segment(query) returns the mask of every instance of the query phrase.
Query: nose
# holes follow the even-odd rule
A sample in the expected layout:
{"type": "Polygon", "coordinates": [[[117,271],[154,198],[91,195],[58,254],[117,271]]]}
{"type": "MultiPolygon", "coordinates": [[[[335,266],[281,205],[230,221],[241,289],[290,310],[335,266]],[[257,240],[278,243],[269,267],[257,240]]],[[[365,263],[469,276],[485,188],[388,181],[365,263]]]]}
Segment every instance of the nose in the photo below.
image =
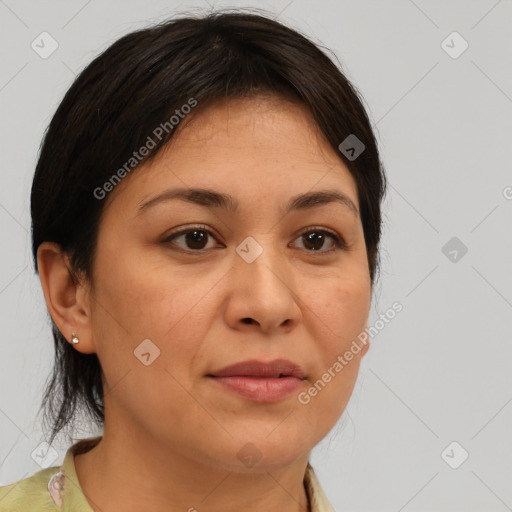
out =
{"type": "Polygon", "coordinates": [[[281,330],[281,334],[291,330],[300,322],[301,312],[298,302],[296,275],[293,269],[287,262],[284,255],[272,248],[270,239],[266,238],[266,244],[261,236],[256,243],[261,249],[252,245],[245,254],[243,245],[234,257],[228,303],[225,313],[227,323],[236,329],[250,330],[256,329],[267,334],[281,330]],[[256,253],[250,254],[255,249],[256,253]]]}

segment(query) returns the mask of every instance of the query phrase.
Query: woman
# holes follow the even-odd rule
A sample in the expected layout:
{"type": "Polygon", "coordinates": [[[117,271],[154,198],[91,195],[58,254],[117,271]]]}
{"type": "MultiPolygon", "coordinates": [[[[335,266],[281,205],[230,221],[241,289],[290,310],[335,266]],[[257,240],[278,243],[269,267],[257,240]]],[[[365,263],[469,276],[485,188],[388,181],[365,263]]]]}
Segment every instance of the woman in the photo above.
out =
{"type": "Polygon", "coordinates": [[[331,60],[305,36],[265,16],[246,13],[216,13],[203,17],[182,17],[124,36],[93,61],[75,80],[53,117],[43,143],[32,186],[33,256],[51,318],[56,351],[54,372],[43,402],[52,424],[49,443],[84,410],[103,430],[103,436],[82,440],[70,447],[61,466],[54,466],[0,489],[0,510],[167,511],[261,510],[326,512],[332,509],[308,461],[312,449],[332,429],[348,402],[368,343],[365,331],[377,271],[385,177],[371,125],[357,92],[331,60]]]}

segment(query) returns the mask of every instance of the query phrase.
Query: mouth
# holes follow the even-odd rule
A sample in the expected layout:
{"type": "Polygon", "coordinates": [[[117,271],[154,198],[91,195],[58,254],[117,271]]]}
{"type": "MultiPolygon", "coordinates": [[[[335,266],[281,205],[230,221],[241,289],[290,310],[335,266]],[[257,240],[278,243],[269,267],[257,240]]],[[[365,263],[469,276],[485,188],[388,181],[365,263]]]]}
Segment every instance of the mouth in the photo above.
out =
{"type": "Polygon", "coordinates": [[[284,359],[278,359],[268,362],[263,362],[256,360],[249,360],[240,362],[223,368],[219,370],[215,371],[208,375],[212,377],[231,377],[238,376],[251,377],[274,378],[295,377],[302,380],[306,378],[306,374],[299,365],[284,359]]]}
{"type": "Polygon", "coordinates": [[[257,402],[278,402],[288,397],[300,388],[307,377],[305,373],[299,365],[283,359],[280,359],[268,362],[263,362],[255,360],[244,361],[213,372],[206,376],[221,385],[222,389],[235,393],[247,399],[257,402]]]}

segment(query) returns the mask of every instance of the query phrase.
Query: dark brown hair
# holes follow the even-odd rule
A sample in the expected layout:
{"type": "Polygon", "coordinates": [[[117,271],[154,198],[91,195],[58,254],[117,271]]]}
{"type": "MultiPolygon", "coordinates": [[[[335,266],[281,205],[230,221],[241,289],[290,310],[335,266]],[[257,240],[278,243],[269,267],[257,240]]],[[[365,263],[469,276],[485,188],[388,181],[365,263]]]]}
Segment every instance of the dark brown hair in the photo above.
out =
{"type": "MultiPolygon", "coordinates": [[[[197,102],[195,113],[222,99],[249,96],[262,92],[285,96],[299,102],[309,110],[320,130],[347,166],[356,183],[372,286],[379,266],[378,250],[381,233],[381,202],[385,194],[386,182],[372,127],[358,92],[323,50],[304,36],[265,15],[243,12],[217,12],[202,16],[182,15],[155,26],[131,33],[118,40],[92,61],[77,77],[57,109],[44,136],[31,190],[32,249],[36,273],[38,246],[45,241],[56,242],[70,258],[72,277],[83,276],[91,282],[98,228],[105,202],[93,193],[111,178],[151,136],[156,143],[141,161],[146,162],[155,156],[173,136],[175,130],[170,130],[157,140],[154,135],[155,128],[169,121],[172,115],[192,98],[197,102]],[[355,135],[364,145],[364,151],[353,160],[337,148],[349,135],[355,135]]],[[[51,425],[50,443],[81,409],[100,427],[104,422],[104,409],[101,367],[96,354],[82,354],[69,345],[52,320],[52,328],[55,346],[55,364],[43,398],[42,407],[51,425]]]]}

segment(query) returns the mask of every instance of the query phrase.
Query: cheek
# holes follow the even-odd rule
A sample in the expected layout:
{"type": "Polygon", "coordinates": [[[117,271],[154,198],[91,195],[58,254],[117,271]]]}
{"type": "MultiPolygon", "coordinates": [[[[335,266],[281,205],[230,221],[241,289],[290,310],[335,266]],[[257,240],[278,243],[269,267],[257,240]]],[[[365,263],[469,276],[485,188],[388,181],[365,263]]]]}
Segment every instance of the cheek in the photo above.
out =
{"type": "Polygon", "coordinates": [[[187,292],[176,279],[168,271],[164,272],[162,268],[157,268],[138,258],[128,250],[124,250],[122,258],[118,257],[111,263],[112,259],[107,257],[107,250],[101,259],[105,264],[99,263],[98,282],[98,297],[102,302],[106,313],[113,313],[111,320],[115,322],[118,328],[125,329],[136,338],[141,336],[158,338],[162,334],[154,328],[160,327],[164,330],[168,330],[172,327],[172,323],[179,315],[180,311],[184,306],[182,298],[187,292]],[[165,325],[160,324],[163,311],[167,312],[165,325]]]}
{"type": "MultiPolygon", "coordinates": [[[[139,410],[148,417],[155,416],[155,412],[166,405],[161,393],[155,393],[154,389],[163,389],[167,398],[172,397],[172,408],[168,403],[169,411],[181,408],[186,408],[190,399],[178,383],[190,381],[191,364],[198,350],[199,340],[205,339],[205,332],[209,327],[207,320],[209,304],[205,294],[214,284],[215,279],[203,281],[199,279],[191,280],[178,271],[170,273],[168,268],[131,264],[129,257],[113,265],[104,265],[99,273],[93,313],[93,328],[98,353],[108,386],[116,390],[116,403],[136,416],[139,410]],[[150,352],[150,359],[159,354],[147,367],[137,356],[137,350],[143,341],[149,339],[152,344],[145,343],[143,352],[150,352]]],[[[178,417],[171,420],[177,425],[182,420],[178,417]]]]}
{"type": "Polygon", "coordinates": [[[193,276],[178,269],[170,270],[169,266],[158,266],[130,259],[129,252],[122,260],[118,259],[115,265],[108,264],[100,267],[98,275],[97,297],[94,314],[94,323],[95,337],[102,346],[97,348],[101,360],[108,360],[115,356],[116,363],[124,359],[125,366],[131,367],[140,363],[133,357],[133,350],[145,339],[151,340],[161,352],[159,362],[169,368],[189,368],[188,362],[193,358],[198,349],[196,341],[204,339],[211,323],[211,310],[215,310],[209,291],[219,279],[220,275],[193,276]],[[100,343],[106,339],[109,343],[100,343]]]}
{"type": "Polygon", "coordinates": [[[330,285],[315,293],[311,293],[307,304],[312,313],[310,317],[315,326],[313,332],[319,357],[318,371],[311,379],[306,390],[298,397],[300,405],[310,412],[306,418],[312,430],[318,434],[318,441],[325,436],[336,423],[346,407],[351,395],[358,375],[362,351],[360,342],[355,347],[353,343],[366,326],[371,300],[371,287],[365,279],[332,277],[329,281],[330,285]]]}
{"type": "Polygon", "coordinates": [[[317,327],[323,334],[315,339],[320,340],[325,355],[331,355],[345,349],[358,334],[364,330],[368,318],[371,301],[371,288],[369,280],[362,276],[354,275],[349,277],[332,276],[318,281],[317,289],[313,291],[310,286],[308,296],[304,300],[313,313],[317,327]]]}
{"type": "Polygon", "coordinates": [[[324,423],[335,422],[345,407],[351,395],[358,373],[362,351],[362,345],[357,338],[366,327],[371,301],[371,285],[364,273],[354,273],[348,278],[339,275],[320,280],[317,289],[308,294],[307,305],[311,313],[310,317],[315,326],[312,330],[320,359],[318,373],[314,376],[311,391],[311,401],[315,402],[317,411],[324,423]]]}
{"type": "Polygon", "coordinates": [[[361,235],[358,241],[351,250],[343,253],[337,265],[314,278],[309,279],[303,283],[304,289],[310,291],[304,299],[318,318],[318,326],[324,334],[318,338],[322,343],[322,352],[329,358],[323,362],[329,364],[334,355],[346,350],[354,338],[364,330],[370,310],[372,288],[366,254],[366,249],[361,235]]]}

